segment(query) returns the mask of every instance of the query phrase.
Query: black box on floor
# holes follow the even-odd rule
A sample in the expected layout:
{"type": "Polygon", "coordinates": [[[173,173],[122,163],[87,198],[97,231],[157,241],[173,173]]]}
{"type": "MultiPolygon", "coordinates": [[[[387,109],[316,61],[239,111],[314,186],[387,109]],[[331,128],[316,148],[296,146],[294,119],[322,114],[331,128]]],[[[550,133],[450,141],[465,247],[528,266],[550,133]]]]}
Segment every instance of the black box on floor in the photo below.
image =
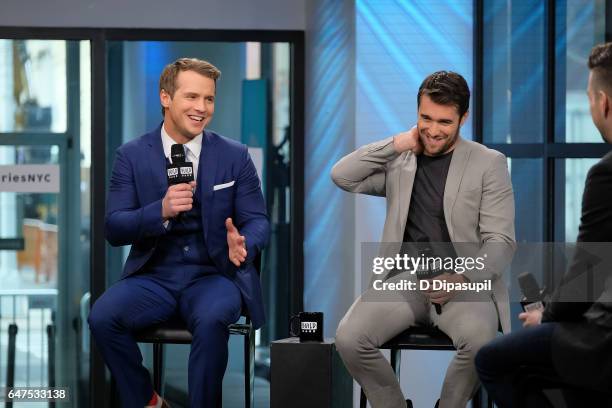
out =
{"type": "Polygon", "coordinates": [[[300,343],[298,338],[290,338],[271,342],[271,408],[352,408],[352,379],[343,364],[335,348],[333,339],[327,339],[323,342],[316,342],[300,343]]]}

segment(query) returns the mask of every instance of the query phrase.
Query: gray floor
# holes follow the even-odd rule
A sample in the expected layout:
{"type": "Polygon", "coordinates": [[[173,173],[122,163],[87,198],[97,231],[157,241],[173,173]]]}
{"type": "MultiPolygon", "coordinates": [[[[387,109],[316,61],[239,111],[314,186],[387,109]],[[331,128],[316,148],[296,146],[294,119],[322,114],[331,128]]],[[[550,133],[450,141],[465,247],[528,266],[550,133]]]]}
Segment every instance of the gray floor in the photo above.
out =
{"type": "MultiPolygon", "coordinates": [[[[223,408],[242,408],[245,406],[244,393],[244,378],[242,373],[234,372],[229,372],[224,376],[223,391],[223,408]]],[[[174,408],[189,408],[186,392],[186,384],[177,384],[171,380],[173,379],[168,377],[165,391],[166,397],[174,408]]],[[[270,385],[267,380],[256,377],[254,396],[256,408],[266,408],[270,406],[270,385]]]]}

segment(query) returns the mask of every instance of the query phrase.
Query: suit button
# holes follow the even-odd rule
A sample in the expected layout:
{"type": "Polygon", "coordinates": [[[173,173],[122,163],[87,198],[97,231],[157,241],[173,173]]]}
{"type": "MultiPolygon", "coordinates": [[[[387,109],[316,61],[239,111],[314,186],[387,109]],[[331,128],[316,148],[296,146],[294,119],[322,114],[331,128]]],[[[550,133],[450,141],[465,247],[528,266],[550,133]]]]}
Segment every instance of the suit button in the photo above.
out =
{"type": "Polygon", "coordinates": [[[186,252],[190,251],[189,250],[189,246],[184,246],[183,250],[186,252]]]}

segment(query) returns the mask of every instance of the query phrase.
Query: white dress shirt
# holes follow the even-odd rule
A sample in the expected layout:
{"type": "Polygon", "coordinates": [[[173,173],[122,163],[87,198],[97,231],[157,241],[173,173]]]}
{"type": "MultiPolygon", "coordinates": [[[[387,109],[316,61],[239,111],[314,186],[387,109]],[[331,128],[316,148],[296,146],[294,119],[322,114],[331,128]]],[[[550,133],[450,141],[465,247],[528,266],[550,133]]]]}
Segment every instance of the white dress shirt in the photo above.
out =
{"type": "MultiPolygon", "coordinates": [[[[193,162],[194,180],[197,180],[199,160],[202,147],[202,142],[203,134],[201,133],[187,143],[183,145],[185,149],[186,161],[193,162]]],[[[161,129],[161,136],[163,147],[165,157],[171,162],[171,146],[176,143],[165,130],[165,123],[161,129]]]]}
{"type": "MultiPolygon", "coordinates": [[[[199,158],[201,151],[203,134],[201,133],[185,144],[183,144],[185,151],[186,161],[193,162],[194,180],[197,180],[199,158]]],[[[171,146],[177,143],[169,135],[165,129],[165,123],[161,128],[161,138],[165,157],[171,163],[171,146]]],[[[162,223],[166,229],[170,229],[170,220],[167,220],[162,223]]]]}

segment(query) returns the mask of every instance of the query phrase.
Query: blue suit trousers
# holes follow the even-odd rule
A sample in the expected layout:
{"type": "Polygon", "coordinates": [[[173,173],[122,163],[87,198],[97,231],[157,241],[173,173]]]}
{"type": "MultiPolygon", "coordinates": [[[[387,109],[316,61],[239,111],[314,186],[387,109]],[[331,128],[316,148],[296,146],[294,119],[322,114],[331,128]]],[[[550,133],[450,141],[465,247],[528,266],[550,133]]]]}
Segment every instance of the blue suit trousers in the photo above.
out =
{"type": "Polygon", "coordinates": [[[119,281],[109,288],[93,305],[88,319],[91,331],[97,346],[117,383],[122,406],[126,408],[144,407],[152,397],[153,389],[149,373],[142,364],[142,356],[133,336],[134,332],[153,324],[162,322],[177,314],[184,320],[193,337],[188,365],[188,388],[191,408],[215,408],[221,405],[222,381],[228,358],[228,325],[237,321],[240,316],[242,302],[240,291],[233,282],[224,276],[217,274],[193,273],[193,268],[178,267],[174,269],[133,275],[119,281]]]}

